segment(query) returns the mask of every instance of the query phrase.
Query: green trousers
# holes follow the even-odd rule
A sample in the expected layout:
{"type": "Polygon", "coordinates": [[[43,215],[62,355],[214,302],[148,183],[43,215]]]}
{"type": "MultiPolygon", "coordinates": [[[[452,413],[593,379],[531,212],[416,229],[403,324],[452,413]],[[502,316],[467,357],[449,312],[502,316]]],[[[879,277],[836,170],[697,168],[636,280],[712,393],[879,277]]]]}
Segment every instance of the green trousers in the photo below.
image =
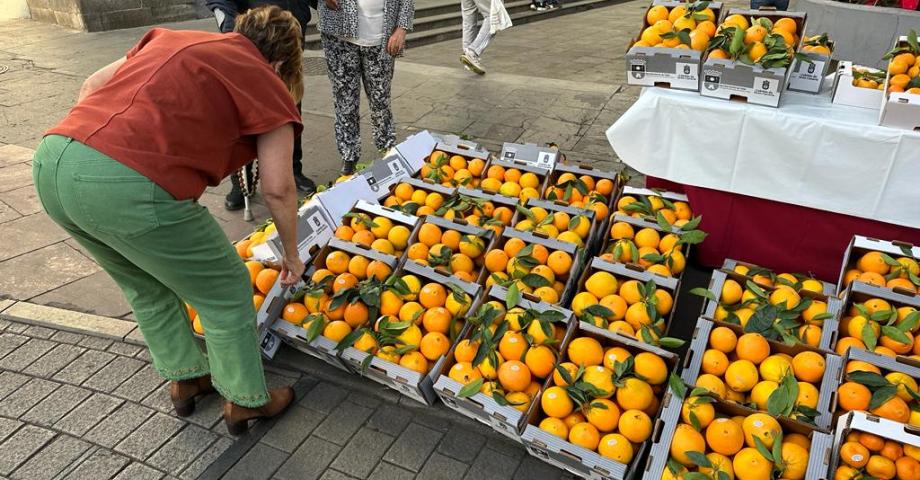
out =
{"type": "Polygon", "coordinates": [[[245,407],[259,407],[269,401],[259,351],[251,283],[248,272],[221,229],[205,207],[192,200],[177,201],[167,192],[144,176],[98,151],[70,138],[52,135],[42,141],[33,158],[33,177],[39,198],[47,214],[79,242],[117,283],[131,305],[158,372],[168,380],[183,380],[211,374],[214,387],[228,400],[245,407]],[[208,354],[204,356],[193,334],[183,300],[194,307],[201,318],[208,354]]]}

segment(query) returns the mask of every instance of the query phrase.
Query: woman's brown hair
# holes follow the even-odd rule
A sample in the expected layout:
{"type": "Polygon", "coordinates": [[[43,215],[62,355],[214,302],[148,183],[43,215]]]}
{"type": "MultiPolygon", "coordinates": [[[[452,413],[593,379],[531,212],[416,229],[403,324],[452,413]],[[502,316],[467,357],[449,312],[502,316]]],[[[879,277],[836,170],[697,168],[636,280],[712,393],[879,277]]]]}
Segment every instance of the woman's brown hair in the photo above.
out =
{"type": "Polygon", "coordinates": [[[299,22],[291,13],[276,6],[264,6],[247,11],[237,17],[234,31],[243,35],[250,39],[271,65],[280,62],[279,74],[291,93],[296,102],[300,101],[303,95],[302,56],[302,31],[299,22]]]}

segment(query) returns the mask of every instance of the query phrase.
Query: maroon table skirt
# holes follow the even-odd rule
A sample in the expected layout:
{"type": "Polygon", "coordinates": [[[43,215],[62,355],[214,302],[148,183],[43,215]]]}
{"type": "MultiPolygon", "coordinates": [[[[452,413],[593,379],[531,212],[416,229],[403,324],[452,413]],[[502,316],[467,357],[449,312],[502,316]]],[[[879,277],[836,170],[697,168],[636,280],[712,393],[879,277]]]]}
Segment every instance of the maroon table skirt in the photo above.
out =
{"type": "Polygon", "coordinates": [[[904,241],[915,245],[920,244],[920,230],[862,218],[732,193],[680,184],[653,177],[647,177],[647,187],[686,193],[694,214],[703,216],[700,228],[708,233],[706,240],[695,248],[693,255],[698,263],[716,269],[728,258],[750,262],[780,272],[811,273],[821,279],[836,283],[839,276],[844,254],[853,235],[858,234],[878,239],[904,241]]]}

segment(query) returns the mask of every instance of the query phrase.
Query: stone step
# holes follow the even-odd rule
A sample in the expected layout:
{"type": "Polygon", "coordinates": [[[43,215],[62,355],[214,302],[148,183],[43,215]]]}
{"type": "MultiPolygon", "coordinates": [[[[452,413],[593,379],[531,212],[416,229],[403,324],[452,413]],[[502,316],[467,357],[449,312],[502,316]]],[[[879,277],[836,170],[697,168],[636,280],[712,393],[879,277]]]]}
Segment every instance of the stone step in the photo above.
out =
{"type": "MultiPolygon", "coordinates": [[[[406,48],[425,45],[458,38],[462,36],[461,16],[458,5],[454,3],[455,12],[417,17],[414,26],[414,30],[407,35],[406,42],[406,48]]],[[[514,2],[510,2],[505,6],[515,25],[519,25],[592,9],[621,3],[628,0],[585,0],[563,3],[561,7],[555,10],[540,12],[529,10],[530,0],[519,0],[514,2]]],[[[322,48],[320,34],[314,33],[306,36],[304,48],[311,50],[318,50],[322,48]]]]}

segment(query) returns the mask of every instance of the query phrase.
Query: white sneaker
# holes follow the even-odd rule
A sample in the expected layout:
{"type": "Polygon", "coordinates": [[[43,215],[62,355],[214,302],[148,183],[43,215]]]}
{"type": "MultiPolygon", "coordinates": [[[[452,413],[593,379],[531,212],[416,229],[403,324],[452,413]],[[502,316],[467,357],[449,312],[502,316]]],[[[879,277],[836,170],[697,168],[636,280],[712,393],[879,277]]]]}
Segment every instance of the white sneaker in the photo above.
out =
{"type": "Polygon", "coordinates": [[[479,75],[484,75],[486,72],[480,61],[479,57],[474,53],[468,50],[459,57],[461,61],[467,69],[479,75]]]}

